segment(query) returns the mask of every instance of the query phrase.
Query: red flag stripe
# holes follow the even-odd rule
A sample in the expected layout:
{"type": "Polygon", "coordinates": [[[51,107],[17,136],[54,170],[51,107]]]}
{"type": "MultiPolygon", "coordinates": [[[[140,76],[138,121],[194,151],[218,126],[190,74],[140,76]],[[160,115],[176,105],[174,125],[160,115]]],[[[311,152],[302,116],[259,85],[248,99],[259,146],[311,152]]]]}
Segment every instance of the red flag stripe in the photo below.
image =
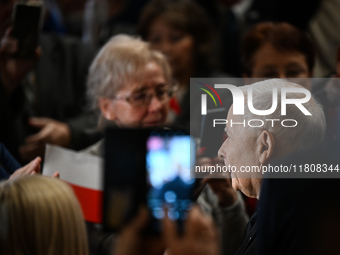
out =
{"type": "Polygon", "coordinates": [[[102,207],[103,195],[103,191],[99,190],[91,189],[80,186],[70,183],[68,183],[72,188],[81,206],[85,220],[90,222],[97,223],[102,223],[102,207]]]}

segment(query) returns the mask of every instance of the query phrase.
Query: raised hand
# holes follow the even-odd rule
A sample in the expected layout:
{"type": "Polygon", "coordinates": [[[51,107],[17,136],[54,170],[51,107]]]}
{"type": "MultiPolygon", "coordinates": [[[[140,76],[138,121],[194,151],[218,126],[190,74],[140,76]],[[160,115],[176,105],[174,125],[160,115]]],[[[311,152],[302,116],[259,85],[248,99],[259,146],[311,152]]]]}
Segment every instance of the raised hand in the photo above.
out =
{"type": "Polygon", "coordinates": [[[45,148],[45,144],[48,143],[65,147],[69,147],[71,140],[71,131],[69,127],[66,123],[61,122],[48,118],[29,118],[29,124],[34,127],[35,127],[41,130],[39,132],[26,138],[24,145],[19,148],[20,153],[22,158],[26,160],[30,160],[35,157],[44,155],[45,148]]]}
{"type": "Polygon", "coordinates": [[[21,177],[26,175],[39,174],[41,171],[41,159],[40,157],[36,157],[36,158],[26,165],[18,169],[11,175],[9,179],[11,179],[21,177]]]}
{"type": "Polygon", "coordinates": [[[218,238],[216,229],[213,223],[212,218],[208,216],[203,214],[198,207],[194,207],[189,213],[189,215],[185,223],[185,229],[183,234],[179,236],[176,224],[167,218],[164,221],[164,230],[163,235],[166,242],[167,248],[166,255],[185,255],[189,254],[194,255],[215,255],[219,254],[218,245],[218,238]]]}

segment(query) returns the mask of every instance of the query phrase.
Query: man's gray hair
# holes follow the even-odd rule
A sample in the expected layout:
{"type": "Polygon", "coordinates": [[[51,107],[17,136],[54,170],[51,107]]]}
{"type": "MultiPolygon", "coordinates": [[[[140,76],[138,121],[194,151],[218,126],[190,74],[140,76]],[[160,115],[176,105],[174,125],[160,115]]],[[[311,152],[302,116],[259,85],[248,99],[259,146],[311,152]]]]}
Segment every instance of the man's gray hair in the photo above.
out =
{"type": "MultiPolygon", "coordinates": [[[[322,107],[313,97],[303,105],[312,115],[306,115],[293,104],[287,104],[286,109],[286,115],[281,115],[281,89],[289,87],[302,88],[301,86],[286,80],[278,79],[271,79],[244,86],[240,87],[240,88],[245,96],[245,113],[243,117],[247,123],[250,119],[261,119],[265,124],[261,127],[256,128],[246,125],[249,130],[254,130],[258,135],[263,130],[267,130],[272,133],[275,139],[285,150],[294,151],[306,147],[312,146],[322,141],[324,138],[326,130],[326,121],[322,107]],[[252,88],[252,100],[254,108],[258,110],[266,110],[271,108],[273,97],[273,88],[278,88],[277,108],[271,115],[256,115],[251,112],[248,107],[248,88],[252,88]],[[280,124],[285,119],[294,119],[299,123],[294,127],[285,127],[280,124]],[[277,119],[280,121],[265,121],[269,119],[277,119]]],[[[290,92],[287,94],[287,98],[303,98],[306,96],[302,93],[290,92]]],[[[295,123],[287,121],[286,126],[295,124],[295,123]]],[[[259,125],[254,123],[251,125],[259,125]]]]}
{"type": "Polygon", "coordinates": [[[99,110],[98,99],[102,97],[112,98],[121,89],[125,87],[128,83],[141,81],[143,78],[145,65],[151,62],[154,62],[162,68],[163,74],[166,81],[170,82],[171,78],[171,70],[168,62],[165,56],[159,52],[151,49],[148,43],[136,38],[126,35],[118,35],[113,37],[104,45],[95,58],[90,67],[87,83],[87,92],[93,109],[97,111],[99,110]]]}

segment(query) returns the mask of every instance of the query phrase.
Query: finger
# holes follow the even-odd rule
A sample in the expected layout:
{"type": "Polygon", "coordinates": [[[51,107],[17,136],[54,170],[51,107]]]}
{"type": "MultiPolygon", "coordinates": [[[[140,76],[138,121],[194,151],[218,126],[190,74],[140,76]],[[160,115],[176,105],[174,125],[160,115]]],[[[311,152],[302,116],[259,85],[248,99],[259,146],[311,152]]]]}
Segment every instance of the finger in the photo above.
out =
{"type": "Polygon", "coordinates": [[[51,176],[54,178],[60,178],[60,175],[58,171],[57,171],[51,176]]]}
{"type": "Polygon", "coordinates": [[[38,156],[34,161],[33,166],[31,166],[35,169],[34,170],[37,174],[40,173],[41,173],[41,162],[42,160],[40,156],[38,156]]]}
{"type": "Polygon", "coordinates": [[[29,136],[25,139],[25,142],[27,145],[32,144],[37,144],[37,145],[41,143],[45,143],[46,138],[46,134],[44,133],[46,133],[43,129],[41,130],[37,133],[33,135],[29,136]]]}
{"type": "Polygon", "coordinates": [[[207,225],[204,221],[204,220],[207,216],[204,215],[197,206],[194,206],[190,212],[189,211],[189,215],[186,221],[186,227],[187,235],[192,236],[194,236],[203,231],[203,232],[207,230],[207,225]]]}
{"type": "Polygon", "coordinates": [[[163,229],[164,227],[163,235],[165,239],[166,244],[170,247],[171,246],[178,241],[178,234],[176,224],[170,220],[166,212],[165,216],[163,220],[163,229]]]}
{"type": "Polygon", "coordinates": [[[25,143],[28,144],[32,143],[33,144],[35,143],[40,145],[41,146],[48,142],[48,139],[53,132],[55,130],[51,127],[53,126],[43,126],[45,127],[41,128],[39,132],[30,136],[25,139],[25,143]]]}
{"type": "Polygon", "coordinates": [[[41,162],[41,158],[40,157],[36,157],[35,159],[28,164],[28,167],[26,171],[24,172],[28,173],[37,172],[41,162]]]}
{"type": "Polygon", "coordinates": [[[23,174],[28,174],[32,172],[32,166],[34,162],[34,160],[30,162],[23,167],[21,169],[23,174]]]}
{"type": "MultiPolygon", "coordinates": [[[[19,153],[22,154],[26,154],[38,149],[39,148],[39,144],[37,143],[27,143],[19,147],[19,153]]],[[[35,158],[34,156],[33,160],[35,158]]]]}
{"type": "Polygon", "coordinates": [[[34,170],[33,173],[32,171],[30,175],[36,175],[37,174],[34,170]]]}
{"type": "Polygon", "coordinates": [[[137,233],[137,231],[141,231],[146,225],[148,221],[148,212],[146,208],[145,207],[141,207],[139,210],[137,215],[132,221],[129,225],[128,228],[134,229],[137,233]]]}
{"type": "Polygon", "coordinates": [[[211,216],[207,215],[202,215],[201,221],[202,223],[202,233],[206,233],[205,234],[204,240],[208,242],[212,241],[213,240],[218,240],[216,239],[218,235],[216,227],[214,222],[211,216]]]}
{"type": "Polygon", "coordinates": [[[32,174],[33,171],[34,173],[36,166],[37,168],[37,163],[40,163],[39,159],[42,160],[39,158],[37,158],[31,161],[31,162],[27,164],[23,167],[17,170],[20,175],[27,175],[32,174]]]}
{"type": "Polygon", "coordinates": [[[41,160],[40,162],[35,170],[38,174],[41,174],[41,160]]]}
{"type": "Polygon", "coordinates": [[[47,118],[33,117],[35,118],[29,118],[29,119],[28,123],[32,126],[34,126],[34,127],[42,129],[44,127],[49,123],[51,122],[51,119],[47,118]]]}

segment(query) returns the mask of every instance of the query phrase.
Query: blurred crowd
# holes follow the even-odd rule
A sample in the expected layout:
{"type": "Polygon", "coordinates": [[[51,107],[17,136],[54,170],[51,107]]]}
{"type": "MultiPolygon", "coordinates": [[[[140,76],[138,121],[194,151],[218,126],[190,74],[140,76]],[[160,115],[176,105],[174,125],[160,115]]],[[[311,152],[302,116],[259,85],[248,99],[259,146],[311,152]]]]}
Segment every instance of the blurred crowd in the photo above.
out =
{"type": "MultiPolygon", "coordinates": [[[[190,119],[190,78],[207,78],[218,77],[243,79],[245,87],[252,86],[254,107],[266,109],[265,100],[271,101],[271,88],[307,88],[313,97],[304,107],[313,114],[313,120],[287,106],[287,119],[296,117],[301,125],[291,132],[269,125],[253,130],[226,126],[226,138],[215,158],[200,158],[196,164],[254,165],[322,163],[335,165],[339,163],[340,99],[340,0],[195,0],[60,0],[28,1],[0,0],[0,181],[0,254],[132,254],[336,254],[339,249],[339,194],[340,181],[336,179],[306,179],[286,180],[264,179],[257,175],[203,180],[200,194],[185,223],[185,233],[178,234],[175,224],[165,216],[162,236],[150,237],[143,232],[149,217],[146,208],[141,207],[137,216],[119,233],[103,233],[93,224],[85,222],[78,202],[70,187],[59,179],[58,171],[51,178],[40,176],[47,143],[104,158],[104,129],[164,127],[187,129],[202,125],[190,119]],[[17,55],[23,46],[16,34],[14,10],[17,2],[42,5],[41,22],[37,45],[32,56],[23,58],[17,55]],[[309,80],[305,79],[298,85],[292,82],[292,78],[328,78],[309,80]]],[[[235,118],[232,105],[226,112],[228,119],[235,118]]],[[[271,119],[283,119],[277,111],[271,114],[271,119]]]]}

